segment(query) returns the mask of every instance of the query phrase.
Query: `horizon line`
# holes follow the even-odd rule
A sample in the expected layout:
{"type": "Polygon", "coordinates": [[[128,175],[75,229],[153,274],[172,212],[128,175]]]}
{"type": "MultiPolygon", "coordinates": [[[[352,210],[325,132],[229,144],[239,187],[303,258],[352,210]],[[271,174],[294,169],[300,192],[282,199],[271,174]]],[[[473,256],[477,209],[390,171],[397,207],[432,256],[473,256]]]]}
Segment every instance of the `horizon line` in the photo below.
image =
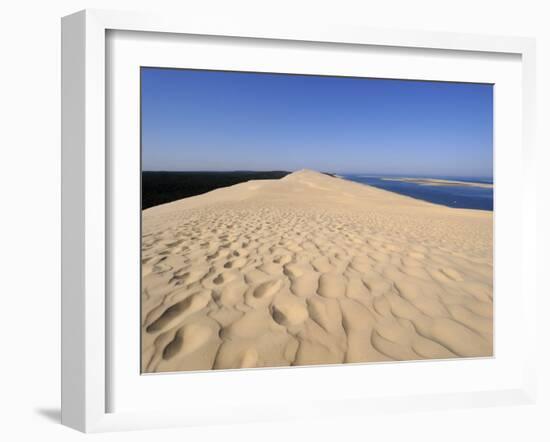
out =
{"type": "Polygon", "coordinates": [[[435,172],[431,173],[426,173],[410,172],[406,173],[386,172],[349,172],[319,171],[315,169],[303,168],[291,170],[283,169],[230,169],[216,170],[212,169],[190,170],[166,170],[168,169],[146,170],[142,169],[141,172],[154,173],[215,173],[250,172],[258,173],[275,172],[284,172],[293,173],[305,169],[319,172],[320,173],[326,173],[344,175],[361,175],[377,177],[378,176],[397,176],[406,177],[412,175],[420,176],[425,175],[455,177],[466,177],[489,178],[493,179],[495,175],[489,175],[447,174],[435,172]]]}

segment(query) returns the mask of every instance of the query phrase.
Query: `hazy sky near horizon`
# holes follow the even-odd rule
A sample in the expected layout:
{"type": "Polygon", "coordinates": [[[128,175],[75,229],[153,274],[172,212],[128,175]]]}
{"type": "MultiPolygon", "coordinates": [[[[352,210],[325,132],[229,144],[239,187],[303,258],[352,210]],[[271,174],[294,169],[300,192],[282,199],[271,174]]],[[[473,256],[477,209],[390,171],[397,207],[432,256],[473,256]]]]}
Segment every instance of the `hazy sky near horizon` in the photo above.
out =
{"type": "Polygon", "coordinates": [[[296,170],[304,168],[337,173],[354,173],[493,177],[493,85],[416,81],[189,70],[141,68],[142,170],[188,171],[209,170],[296,170]]]}

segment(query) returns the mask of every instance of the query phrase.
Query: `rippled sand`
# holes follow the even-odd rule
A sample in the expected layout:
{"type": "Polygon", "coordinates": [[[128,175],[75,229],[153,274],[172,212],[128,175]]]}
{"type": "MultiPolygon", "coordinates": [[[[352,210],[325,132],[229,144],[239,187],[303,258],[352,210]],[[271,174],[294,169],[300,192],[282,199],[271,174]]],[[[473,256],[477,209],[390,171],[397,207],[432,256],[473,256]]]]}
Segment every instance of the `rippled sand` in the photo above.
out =
{"type": "Polygon", "coordinates": [[[447,208],[311,171],[299,171],[279,180],[252,181],[152,208],[143,211],[142,253],[142,371],[147,372],[218,369],[487,356],[493,355],[492,252],[492,212],[447,208]]]}

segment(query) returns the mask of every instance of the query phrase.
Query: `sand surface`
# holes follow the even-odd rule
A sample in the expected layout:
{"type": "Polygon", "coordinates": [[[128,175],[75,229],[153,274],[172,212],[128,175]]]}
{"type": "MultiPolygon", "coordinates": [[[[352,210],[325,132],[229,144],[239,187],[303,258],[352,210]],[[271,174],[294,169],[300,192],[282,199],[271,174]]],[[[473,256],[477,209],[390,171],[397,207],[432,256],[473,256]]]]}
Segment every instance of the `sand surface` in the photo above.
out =
{"type": "Polygon", "coordinates": [[[251,181],[144,210],[142,240],[142,372],[222,369],[445,358],[489,356],[493,353],[492,250],[492,212],[443,207],[304,169],[279,180],[251,181]]]}

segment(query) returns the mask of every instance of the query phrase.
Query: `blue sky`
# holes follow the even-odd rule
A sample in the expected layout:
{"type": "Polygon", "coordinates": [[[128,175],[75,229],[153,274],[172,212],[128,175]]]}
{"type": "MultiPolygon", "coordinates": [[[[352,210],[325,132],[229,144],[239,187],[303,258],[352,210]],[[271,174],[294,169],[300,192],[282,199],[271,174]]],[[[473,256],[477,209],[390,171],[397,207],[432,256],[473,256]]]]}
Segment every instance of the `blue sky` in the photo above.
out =
{"type": "Polygon", "coordinates": [[[304,168],[339,173],[360,173],[414,175],[479,176],[491,177],[493,168],[493,90],[492,85],[377,79],[147,68],[142,68],[142,170],[296,170],[304,168]]]}

